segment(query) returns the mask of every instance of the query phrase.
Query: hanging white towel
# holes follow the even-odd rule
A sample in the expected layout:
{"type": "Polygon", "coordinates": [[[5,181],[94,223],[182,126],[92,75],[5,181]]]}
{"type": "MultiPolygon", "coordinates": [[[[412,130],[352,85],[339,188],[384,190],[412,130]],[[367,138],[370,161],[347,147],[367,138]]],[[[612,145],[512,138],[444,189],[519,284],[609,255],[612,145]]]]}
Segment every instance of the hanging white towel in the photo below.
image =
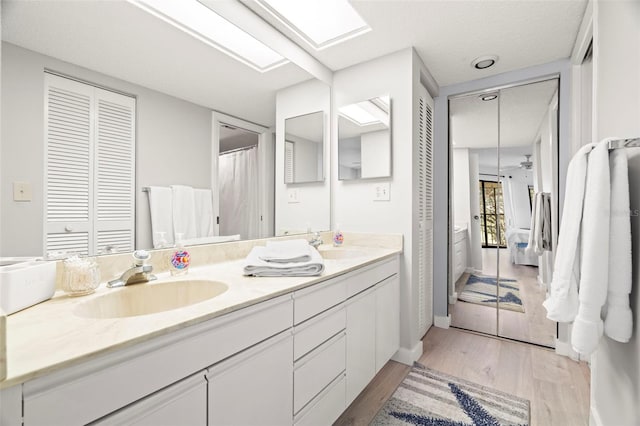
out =
{"type": "Polygon", "coordinates": [[[174,234],[177,239],[180,233],[183,239],[190,239],[196,237],[196,214],[194,192],[192,187],[180,185],[173,185],[171,186],[173,198],[173,220],[174,234]]]}
{"type": "Polygon", "coordinates": [[[243,266],[244,275],[264,277],[312,276],[320,275],[324,270],[324,260],[316,249],[311,249],[311,260],[307,262],[281,263],[268,262],[261,259],[265,252],[266,247],[262,246],[255,246],[249,254],[246,259],[243,266]]]}
{"type": "Polygon", "coordinates": [[[608,287],[604,327],[604,331],[607,336],[616,341],[626,343],[631,339],[633,318],[628,299],[632,289],[632,253],[630,209],[630,199],[628,171],[628,159],[626,149],[617,149],[610,152],[611,196],[610,229],[609,238],[609,262],[608,287]]]}
{"type": "Polygon", "coordinates": [[[212,191],[209,189],[194,189],[194,194],[196,218],[196,238],[210,237],[214,236],[213,204],[212,201],[212,191]]]}
{"type": "Polygon", "coordinates": [[[539,256],[542,255],[544,250],[543,245],[543,232],[544,210],[544,198],[542,192],[537,192],[534,197],[533,206],[534,210],[533,210],[528,248],[534,252],[539,256]]]}
{"type": "Polygon", "coordinates": [[[560,322],[572,322],[578,312],[578,285],[580,278],[580,264],[579,260],[580,252],[580,236],[588,159],[588,154],[596,144],[589,144],[582,147],[573,157],[568,168],[565,195],[565,201],[554,266],[553,280],[550,285],[550,296],[543,304],[547,311],[547,318],[560,322]]]}
{"type": "Polygon", "coordinates": [[[172,192],[171,188],[167,187],[150,186],[148,189],[148,194],[151,222],[153,248],[159,248],[163,243],[160,233],[164,233],[164,242],[171,245],[174,241],[172,192]]]}
{"type": "Polygon", "coordinates": [[[580,354],[589,355],[596,349],[603,332],[603,323],[601,317],[601,309],[606,300],[609,269],[609,241],[611,196],[608,139],[599,143],[589,155],[581,234],[582,242],[582,253],[579,290],[579,306],[572,330],[572,347],[580,354]]]}

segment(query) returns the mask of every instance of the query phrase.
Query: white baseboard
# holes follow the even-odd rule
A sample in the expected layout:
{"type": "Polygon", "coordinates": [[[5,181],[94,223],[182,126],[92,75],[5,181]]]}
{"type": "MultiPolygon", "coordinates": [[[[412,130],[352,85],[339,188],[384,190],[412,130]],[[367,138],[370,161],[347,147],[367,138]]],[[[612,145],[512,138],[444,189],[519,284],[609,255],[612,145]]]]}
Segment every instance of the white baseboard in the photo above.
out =
{"type": "Polygon", "coordinates": [[[408,348],[400,347],[391,359],[397,362],[412,366],[414,362],[418,360],[421,356],[423,352],[423,341],[418,341],[413,348],[408,348]]]}
{"type": "Polygon", "coordinates": [[[449,304],[455,304],[458,298],[458,296],[457,292],[454,292],[453,295],[449,296],[449,304]]]}
{"type": "Polygon", "coordinates": [[[446,316],[434,316],[434,326],[441,328],[448,329],[450,326],[451,320],[451,316],[450,314],[445,317],[446,316]]]}
{"type": "Polygon", "coordinates": [[[597,407],[594,406],[594,404],[591,404],[589,422],[589,426],[604,426],[604,424],[598,412],[597,407]]]}
{"type": "Polygon", "coordinates": [[[470,267],[466,267],[468,268],[465,268],[465,272],[467,273],[474,274],[472,273],[477,273],[477,270],[473,268],[470,267]]]}
{"type": "Polygon", "coordinates": [[[559,355],[568,357],[576,361],[580,360],[579,359],[579,354],[574,351],[570,343],[562,341],[556,338],[555,341],[555,352],[559,355]]]}

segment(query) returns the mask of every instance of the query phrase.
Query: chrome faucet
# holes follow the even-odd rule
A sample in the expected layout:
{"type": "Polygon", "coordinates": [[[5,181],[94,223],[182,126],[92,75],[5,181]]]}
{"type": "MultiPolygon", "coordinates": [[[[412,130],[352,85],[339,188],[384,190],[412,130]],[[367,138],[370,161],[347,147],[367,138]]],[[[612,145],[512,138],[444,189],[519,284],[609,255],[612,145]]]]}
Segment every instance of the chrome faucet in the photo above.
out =
{"type": "Polygon", "coordinates": [[[313,237],[310,241],[309,239],[309,245],[310,245],[315,248],[318,248],[322,243],[323,245],[323,241],[320,237],[320,233],[319,232],[315,232],[313,237]]]}
{"type": "Polygon", "coordinates": [[[133,284],[152,281],[158,279],[155,275],[151,273],[154,270],[152,265],[147,264],[150,258],[150,254],[144,250],[138,250],[133,252],[134,262],[132,267],[125,271],[120,278],[107,282],[107,287],[111,288],[125,286],[129,284],[133,284]]]}

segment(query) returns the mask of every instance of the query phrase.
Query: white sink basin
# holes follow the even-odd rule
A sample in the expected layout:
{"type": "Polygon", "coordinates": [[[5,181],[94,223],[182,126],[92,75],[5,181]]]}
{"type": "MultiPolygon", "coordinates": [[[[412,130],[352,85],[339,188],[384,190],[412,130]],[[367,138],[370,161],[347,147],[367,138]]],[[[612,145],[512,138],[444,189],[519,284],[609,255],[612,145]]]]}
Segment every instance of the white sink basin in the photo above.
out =
{"type": "Polygon", "coordinates": [[[336,247],[323,248],[319,248],[319,252],[324,259],[346,259],[363,257],[367,255],[367,253],[361,250],[336,247]]]}
{"type": "Polygon", "coordinates": [[[185,307],[211,299],[220,295],[228,290],[228,285],[217,281],[203,280],[185,280],[179,281],[157,283],[135,284],[120,288],[111,290],[111,292],[82,303],[75,308],[74,313],[80,317],[91,318],[117,318],[144,315],[168,311],[185,307]]]}

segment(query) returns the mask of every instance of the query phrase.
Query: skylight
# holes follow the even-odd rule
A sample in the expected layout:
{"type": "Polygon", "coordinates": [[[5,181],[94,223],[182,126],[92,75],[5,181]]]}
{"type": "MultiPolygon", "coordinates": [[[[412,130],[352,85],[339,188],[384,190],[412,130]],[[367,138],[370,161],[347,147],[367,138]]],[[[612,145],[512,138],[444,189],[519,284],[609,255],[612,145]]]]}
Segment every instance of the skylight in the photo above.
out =
{"type": "Polygon", "coordinates": [[[306,0],[302,1],[286,0],[257,0],[258,3],[318,51],[328,47],[365,33],[372,30],[347,0],[306,0]]]}
{"type": "Polygon", "coordinates": [[[360,126],[366,126],[379,123],[389,127],[389,96],[384,96],[382,97],[378,97],[355,104],[344,106],[339,108],[339,114],[360,126]]]}
{"type": "Polygon", "coordinates": [[[221,51],[239,61],[261,72],[266,72],[288,62],[285,58],[211,10],[196,0],[128,0],[133,4],[165,21],[196,38],[221,51]]]}

